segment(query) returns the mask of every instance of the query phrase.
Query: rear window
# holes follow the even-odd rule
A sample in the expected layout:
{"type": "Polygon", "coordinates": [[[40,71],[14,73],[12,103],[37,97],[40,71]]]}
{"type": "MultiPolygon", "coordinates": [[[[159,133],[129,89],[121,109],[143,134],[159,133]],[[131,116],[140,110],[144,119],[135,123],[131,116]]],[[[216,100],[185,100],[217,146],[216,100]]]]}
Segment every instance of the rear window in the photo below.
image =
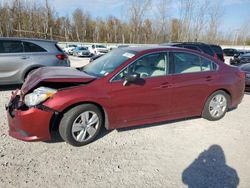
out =
{"type": "Polygon", "coordinates": [[[209,56],[214,56],[214,53],[212,49],[207,45],[199,45],[199,48],[205,53],[211,55],[209,56]]]}
{"type": "Polygon", "coordinates": [[[55,45],[56,49],[61,52],[63,53],[63,51],[56,43],[55,45]]]}
{"type": "Polygon", "coordinates": [[[198,47],[190,45],[185,45],[182,47],[194,50],[201,51],[198,47]]]}
{"type": "Polygon", "coordinates": [[[223,52],[221,47],[220,46],[212,45],[211,46],[211,47],[216,54],[222,54],[223,52]]]}
{"type": "Polygon", "coordinates": [[[27,42],[23,42],[24,46],[25,52],[45,52],[47,51],[43,48],[33,43],[27,42]]]}
{"type": "Polygon", "coordinates": [[[0,53],[20,53],[24,52],[23,45],[21,41],[0,41],[0,53]]]}

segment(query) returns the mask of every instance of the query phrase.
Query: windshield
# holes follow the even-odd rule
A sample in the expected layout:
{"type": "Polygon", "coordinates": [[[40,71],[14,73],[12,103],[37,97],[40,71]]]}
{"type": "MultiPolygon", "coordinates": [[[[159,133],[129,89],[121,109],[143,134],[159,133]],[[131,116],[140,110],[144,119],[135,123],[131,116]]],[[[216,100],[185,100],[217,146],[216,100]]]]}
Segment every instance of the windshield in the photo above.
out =
{"type": "Polygon", "coordinates": [[[83,68],[83,71],[90,75],[93,75],[99,77],[103,77],[114,71],[114,70],[126,61],[134,56],[136,53],[135,51],[131,51],[119,49],[116,49],[102,56],[91,63],[90,63],[83,68]]]}

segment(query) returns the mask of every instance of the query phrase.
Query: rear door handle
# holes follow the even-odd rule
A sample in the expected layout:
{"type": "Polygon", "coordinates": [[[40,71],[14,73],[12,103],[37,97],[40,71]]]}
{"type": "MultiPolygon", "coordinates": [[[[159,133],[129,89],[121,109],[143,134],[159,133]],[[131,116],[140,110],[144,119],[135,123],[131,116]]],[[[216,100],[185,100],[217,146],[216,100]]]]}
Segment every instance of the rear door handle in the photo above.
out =
{"type": "Polygon", "coordinates": [[[206,81],[212,81],[214,78],[211,76],[207,76],[206,79],[206,81]]]}

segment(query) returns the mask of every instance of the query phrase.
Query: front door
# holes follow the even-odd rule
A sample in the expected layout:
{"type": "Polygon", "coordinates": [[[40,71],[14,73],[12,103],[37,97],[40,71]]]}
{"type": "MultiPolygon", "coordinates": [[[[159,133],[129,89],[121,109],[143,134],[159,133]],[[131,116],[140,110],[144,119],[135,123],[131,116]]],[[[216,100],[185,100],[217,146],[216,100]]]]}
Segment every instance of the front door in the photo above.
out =
{"type": "Polygon", "coordinates": [[[140,124],[144,122],[151,122],[153,118],[154,120],[168,115],[171,111],[170,103],[171,101],[171,77],[167,76],[168,72],[168,53],[154,53],[152,54],[146,55],[132,63],[122,71],[115,77],[110,81],[109,94],[111,99],[112,113],[115,117],[115,124],[119,127],[140,124]],[[124,76],[128,73],[137,73],[140,75],[140,79],[133,83],[129,83],[128,85],[124,86],[124,76]]]}

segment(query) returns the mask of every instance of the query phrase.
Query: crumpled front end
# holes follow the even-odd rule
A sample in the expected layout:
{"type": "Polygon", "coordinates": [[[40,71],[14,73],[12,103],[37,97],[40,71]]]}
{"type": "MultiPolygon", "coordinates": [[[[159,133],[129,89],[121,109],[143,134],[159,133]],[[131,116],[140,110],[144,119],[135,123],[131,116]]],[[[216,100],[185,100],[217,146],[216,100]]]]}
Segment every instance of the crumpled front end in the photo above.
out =
{"type": "Polygon", "coordinates": [[[9,135],[17,139],[25,141],[44,141],[49,140],[51,139],[50,130],[50,121],[53,115],[53,112],[44,110],[34,107],[30,108],[26,107],[18,93],[20,91],[15,91],[12,95],[11,99],[9,103],[6,107],[8,121],[9,127],[9,135]]]}

